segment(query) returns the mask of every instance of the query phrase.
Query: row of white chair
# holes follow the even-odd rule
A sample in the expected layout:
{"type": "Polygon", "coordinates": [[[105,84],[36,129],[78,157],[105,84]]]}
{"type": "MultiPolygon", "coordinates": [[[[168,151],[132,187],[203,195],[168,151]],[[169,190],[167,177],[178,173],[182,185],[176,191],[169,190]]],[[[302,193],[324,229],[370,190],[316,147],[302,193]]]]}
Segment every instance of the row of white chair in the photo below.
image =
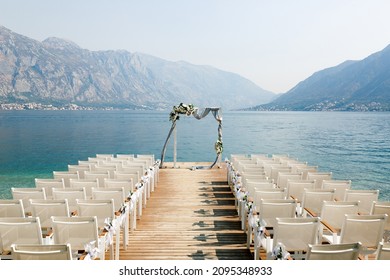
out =
{"type": "MultiPolygon", "coordinates": [[[[379,190],[354,190],[348,191],[351,187],[351,180],[337,180],[331,179],[331,172],[313,173],[307,173],[312,177],[305,179],[299,179],[296,174],[285,172],[279,172],[278,175],[279,185],[273,183],[274,179],[270,180],[263,174],[259,175],[258,173],[241,173],[239,177],[241,180],[240,185],[242,185],[241,191],[245,192],[247,196],[251,196],[252,200],[255,200],[255,192],[264,188],[268,189],[273,188],[286,189],[286,197],[292,197],[297,199],[300,205],[302,204],[304,192],[305,188],[308,191],[322,190],[318,192],[327,195],[324,193],[334,190],[334,199],[337,200],[351,201],[360,200],[360,213],[368,213],[370,212],[373,201],[377,201],[379,197],[379,190]],[[321,183],[321,188],[317,187],[319,182],[321,183]]],[[[293,164],[297,164],[295,159],[293,164]]],[[[246,213],[241,213],[245,217],[246,213]]],[[[240,208],[238,212],[242,212],[240,208]]],[[[248,160],[246,157],[244,161],[248,160]]],[[[259,161],[257,160],[255,164],[259,161]]]]}
{"type": "MultiPolygon", "coordinates": [[[[115,259],[119,259],[119,229],[123,228],[123,246],[126,248],[129,235],[129,226],[131,230],[135,229],[135,221],[134,208],[129,199],[127,202],[123,188],[97,189],[93,193],[92,199],[86,199],[85,190],[81,187],[78,191],[73,189],[70,193],[68,189],[60,189],[59,196],[54,199],[49,200],[42,198],[28,199],[30,212],[26,214],[22,199],[4,200],[0,201],[0,211],[3,210],[1,214],[7,218],[17,217],[21,218],[27,216],[40,218],[42,230],[44,230],[46,235],[50,232],[51,224],[50,216],[59,216],[68,217],[76,215],[81,216],[88,216],[93,215],[98,217],[99,228],[103,229],[106,226],[105,223],[106,218],[115,222],[116,242],[115,259]],[[68,201],[72,201],[71,205],[68,201]]],[[[18,194],[17,189],[13,194],[18,194]]],[[[58,193],[54,192],[55,196],[58,193]]],[[[45,242],[50,244],[50,241],[45,242]]],[[[42,190],[44,195],[44,188],[42,190]]]]}
{"type": "Polygon", "coordinates": [[[308,255],[308,251],[314,246],[323,253],[327,250],[328,256],[322,256],[323,260],[331,257],[339,259],[344,259],[335,249],[340,247],[354,244],[358,246],[357,254],[348,257],[354,259],[362,258],[367,260],[369,255],[373,253],[376,259],[386,259],[383,248],[388,248],[388,243],[384,243],[382,238],[383,234],[383,228],[388,218],[387,214],[382,215],[345,215],[339,237],[337,242],[331,242],[327,245],[321,242],[321,238],[318,234],[321,230],[322,225],[320,217],[310,217],[306,218],[300,217],[285,218],[277,217],[271,234],[266,227],[259,227],[258,236],[256,239],[257,243],[254,252],[258,254],[259,247],[262,247],[265,251],[268,259],[286,259],[287,256],[293,259],[313,259],[320,258],[320,256],[314,257],[308,255]]]}
{"type": "MultiPolygon", "coordinates": [[[[290,199],[264,199],[261,202],[258,214],[249,218],[248,226],[249,226],[247,239],[249,248],[251,244],[252,233],[254,233],[254,237],[255,259],[259,257],[259,250],[260,244],[268,253],[272,251],[272,242],[269,240],[265,243],[266,238],[263,231],[259,236],[259,230],[269,230],[273,234],[277,227],[277,222],[279,218],[287,218],[300,220],[304,223],[309,218],[318,218],[319,225],[315,243],[310,244],[315,244],[324,242],[335,244],[349,242],[361,242],[364,246],[372,249],[371,253],[376,253],[380,242],[384,240],[384,232],[389,230],[388,216],[390,207],[389,203],[384,204],[377,203],[374,211],[368,215],[360,215],[358,211],[358,202],[330,201],[322,201],[323,206],[321,211],[318,215],[302,217],[296,215],[296,200],[290,199]],[[359,221],[355,225],[354,229],[350,231],[352,221],[359,221]],[[345,220],[347,215],[350,220],[345,220]]],[[[291,230],[290,239],[300,240],[301,236],[295,236],[291,230]]],[[[268,239],[271,234],[266,234],[268,239]]]]}
{"type": "MultiPolygon", "coordinates": [[[[364,214],[373,217],[379,213],[382,227],[378,229],[382,238],[376,243],[376,249],[380,248],[378,243],[383,240],[384,232],[390,229],[387,216],[390,212],[390,202],[378,202],[379,190],[351,190],[351,180],[333,180],[331,172],[313,172],[308,166],[305,180],[302,173],[293,173],[293,168],[302,170],[308,163],[301,163],[295,159],[291,159],[287,156],[273,157],[266,155],[258,155],[249,157],[245,155],[232,155],[231,161],[227,160],[228,172],[228,182],[237,196],[237,209],[242,221],[243,229],[246,230],[248,223],[248,249],[252,242],[252,237],[255,236],[255,258],[258,258],[258,252],[260,240],[265,241],[264,235],[260,236],[259,231],[263,232],[264,228],[267,223],[272,230],[275,226],[276,218],[307,219],[318,218],[319,230],[316,236],[318,242],[324,238],[321,232],[325,231],[323,217],[333,221],[333,217],[324,213],[326,206],[321,204],[326,201],[328,206],[332,204],[354,204],[354,214],[364,214]],[[278,212],[277,210],[282,204],[291,204],[278,212]],[[317,178],[308,184],[308,175],[317,178]],[[262,218],[255,220],[252,213],[257,214],[262,218]],[[267,164],[272,167],[267,172],[264,168],[267,164]],[[249,213],[249,223],[245,222],[249,213]],[[274,177],[269,181],[268,176],[274,177]],[[262,221],[262,226],[258,222],[262,221]]],[[[341,226],[344,214],[339,214],[338,232],[340,233],[341,226]]],[[[266,251],[270,252],[269,243],[266,251]]],[[[340,236],[336,243],[340,242],[340,236]]]]}
{"type": "MultiPolygon", "coordinates": [[[[71,260],[72,254],[71,246],[69,243],[62,245],[29,245],[11,244],[11,250],[14,260],[71,260]]],[[[360,242],[355,243],[351,243],[331,245],[321,244],[315,245],[309,244],[306,259],[309,260],[349,260],[358,259],[359,257],[362,246],[360,242]]],[[[390,259],[390,244],[381,242],[378,251],[378,260],[386,260],[390,259]]]]}
{"type": "MultiPolygon", "coordinates": [[[[41,252],[46,245],[49,251],[53,242],[59,246],[68,244],[59,244],[59,238],[55,236],[53,217],[69,219],[69,221],[60,221],[64,224],[68,223],[73,224],[79,219],[88,217],[96,219],[99,233],[105,228],[105,244],[109,245],[111,259],[119,259],[119,230],[123,228],[123,244],[126,249],[129,228],[134,231],[137,219],[141,218],[142,208],[146,206],[146,194],[145,189],[149,188],[149,195],[158,179],[158,162],[154,162],[154,157],[147,155],[138,155],[140,162],[137,162],[138,173],[122,172],[126,177],[114,178],[104,176],[91,178],[80,179],[79,171],[74,172],[78,175],[72,178],[71,171],[53,172],[53,178],[35,180],[36,188],[12,188],[13,200],[0,200],[0,220],[5,218],[5,224],[11,225],[11,219],[38,219],[42,233],[49,237],[38,243],[41,247],[35,250],[41,252]],[[50,235],[50,230],[53,230],[53,236],[50,235]],[[50,197],[46,195],[46,191],[50,193],[50,197]],[[116,242],[112,241],[116,235],[116,242]],[[114,251],[113,244],[117,244],[114,251]],[[67,188],[65,181],[69,183],[67,188]],[[99,181],[105,183],[99,185],[99,181]],[[130,213],[134,213],[130,219],[130,213]]],[[[102,164],[109,161],[113,162],[121,160],[130,161],[135,156],[129,155],[118,156],[97,154],[95,158],[88,158],[88,161],[102,164]]],[[[18,239],[5,249],[1,247],[1,252],[17,250],[16,245],[28,245],[28,240],[22,240],[18,239]]],[[[79,245],[70,244],[73,250],[82,250],[79,245]]],[[[0,225],[0,239],[5,234],[0,225]]],[[[104,259],[104,246],[103,251],[98,257],[104,259]]],[[[33,256],[39,255],[42,253],[30,252],[33,256]]],[[[90,175],[101,175],[96,171],[90,175]]],[[[28,246],[35,246],[37,242],[34,242],[28,246]]],[[[71,239],[78,234],[67,240],[72,244],[71,239]]],[[[25,223],[32,222],[26,220],[25,223]]],[[[16,226],[11,229],[15,230],[16,226]]]]}
{"type": "MultiPolygon", "coordinates": [[[[17,245],[24,245],[33,246],[38,245],[42,247],[42,245],[70,245],[72,252],[72,259],[76,259],[80,258],[79,252],[84,251],[92,258],[104,260],[107,244],[108,232],[98,228],[98,220],[96,216],[77,217],[51,216],[51,226],[53,234],[52,239],[52,244],[45,244],[41,225],[39,217],[4,218],[0,218],[0,224],[2,259],[13,259],[12,250],[17,245]]],[[[112,253],[113,248],[111,245],[110,249],[112,253]]]]}

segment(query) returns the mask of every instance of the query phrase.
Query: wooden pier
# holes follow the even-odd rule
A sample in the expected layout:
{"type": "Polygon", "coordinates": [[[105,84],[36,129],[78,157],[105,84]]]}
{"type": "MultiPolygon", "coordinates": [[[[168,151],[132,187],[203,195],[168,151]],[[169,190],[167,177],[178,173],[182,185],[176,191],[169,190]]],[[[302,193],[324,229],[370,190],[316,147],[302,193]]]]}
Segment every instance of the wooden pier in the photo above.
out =
{"type": "Polygon", "coordinates": [[[246,235],[242,229],[234,203],[234,196],[227,182],[227,175],[226,168],[223,163],[220,168],[191,170],[191,166],[207,166],[211,163],[191,162],[193,163],[177,163],[174,169],[172,163],[164,163],[164,167],[160,169],[159,182],[143,210],[141,219],[137,220],[137,229],[130,235],[128,248],[124,251],[121,245],[120,260],[254,260],[251,252],[246,246],[246,235]]]}

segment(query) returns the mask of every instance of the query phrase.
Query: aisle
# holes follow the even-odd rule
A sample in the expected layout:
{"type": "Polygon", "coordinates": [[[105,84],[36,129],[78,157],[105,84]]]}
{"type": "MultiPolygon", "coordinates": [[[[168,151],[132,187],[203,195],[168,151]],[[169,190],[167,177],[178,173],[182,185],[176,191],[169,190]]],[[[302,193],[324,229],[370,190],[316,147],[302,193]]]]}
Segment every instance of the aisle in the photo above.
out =
{"type": "Polygon", "coordinates": [[[240,227],[240,222],[234,204],[234,197],[226,181],[226,171],[225,166],[208,170],[189,170],[194,165],[203,165],[208,163],[178,163],[178,168],[173,170],[171,163],[166,163],[167,168],[160,169],[160,180],[147,205],[143,212],[141,219],[137,221],[137,229],[130,235],[129,248],[125,251],[121,248],[120,259],[139,260],[153,259],[158,260],[220,260],[225,259],[229,260],[254,259],[246,246],[246,236],[240,227]]]}

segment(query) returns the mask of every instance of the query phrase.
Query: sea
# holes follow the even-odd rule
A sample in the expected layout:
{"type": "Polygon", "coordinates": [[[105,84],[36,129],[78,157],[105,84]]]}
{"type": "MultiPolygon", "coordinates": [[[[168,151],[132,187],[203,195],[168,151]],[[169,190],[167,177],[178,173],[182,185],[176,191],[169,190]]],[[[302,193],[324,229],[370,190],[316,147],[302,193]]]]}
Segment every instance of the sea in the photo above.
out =
{"type": "MultiPolygon", "coordinates": [[[[230,158],[231,154],[247,154],[288,155],[309,165],[318,166],[318,171],[333,172],[333,179],[352,180],[352,189],[378,189],[380,193],[380,200],[390,200],[390,112],[258,112],[222,111],[223,156],[222,161],[230,158]]],[[[0,198],[11,198],[10,187],[34,187],[34,178],[52,178],[53,171],[65,171],[69,165],[77,164],[79,160],[85,160],[98,154],[154,154],[156,159],[160,159],[163,147],[170,129],[169,112],[157,111],[104,110],[86,111],[50,111],[26,110],[24,111],[0,111],[0,198]]],[[[190,116],[181,116],[177,123],[177,161],[212,162],[216,158],[214,144],[218,138],[218,123],[210,113],[205,119],[198,120],[190,116]]],[[[171,138],[166,151],[165,162],[173,161],[173,142],[171,138]]]]}

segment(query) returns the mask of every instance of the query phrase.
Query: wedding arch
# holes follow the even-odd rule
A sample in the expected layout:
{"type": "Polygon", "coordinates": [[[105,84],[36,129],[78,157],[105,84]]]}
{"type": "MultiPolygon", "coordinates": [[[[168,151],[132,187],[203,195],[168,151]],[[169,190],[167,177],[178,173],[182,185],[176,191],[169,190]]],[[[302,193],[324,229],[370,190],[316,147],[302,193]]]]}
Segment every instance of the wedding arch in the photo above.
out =
{"type": "MultiPolygon", "coordinates": [[[[176,125],[176,121],[179,120],[181,114],[188,116],[192,116],[199,120],[204,118],[211,112],[218,123],[218,138],[214,146],[216,154],[215,160],[208,168],[212,169],[218,161],[222,155],[223,150],[222,133],[222,120],[221,109],[214,107],[202,108],[198,108],[191,104],[186,105],[186,104],[181,103],[177,106],[174,106],[172,111],[170,112],[169,119],[172,123],[168,136],[166,140],[161,154],[161,158],[160,167],[162,167],[164,161],[166,149],[168,143],[173,131],[175,131],[176,125]]],[[[176,145],[174,145],[174,155],[176,155],[176,145]]],[[[194,167],[200,169],[205,167],[194,167]]]]}

